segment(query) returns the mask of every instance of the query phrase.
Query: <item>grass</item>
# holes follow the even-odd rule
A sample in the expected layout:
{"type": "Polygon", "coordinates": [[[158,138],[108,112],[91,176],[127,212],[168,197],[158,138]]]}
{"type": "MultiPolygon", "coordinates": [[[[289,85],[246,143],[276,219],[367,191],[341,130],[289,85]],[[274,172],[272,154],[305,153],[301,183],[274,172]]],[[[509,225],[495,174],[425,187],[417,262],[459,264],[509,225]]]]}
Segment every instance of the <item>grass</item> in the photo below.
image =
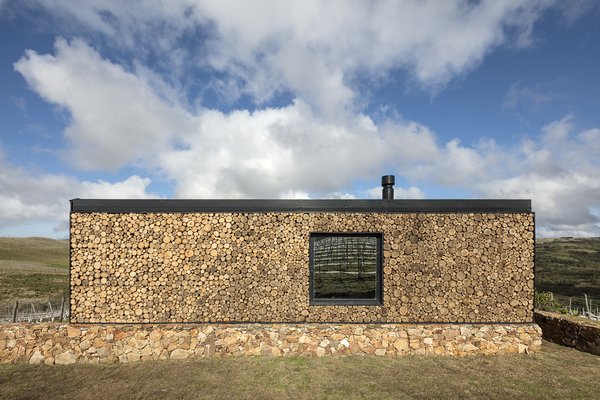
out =
{"type": "Polygon", "coordinates": [[[7,304],[9,307],[16,300],[23,304],[27,303],[42,304],[50,301],[54,301],[68,295],[68,276],[63,274],[32,273],[30,272],[21,273],[12,271],[0,273],[0,307],[6,308],[7,304]]]}
{"type": "Polygon", "coordinates": [[[35,263],[60,268],[68,269],[69,263],[69,245],[68,240],[57,240],[53,239],[36,237],[26,238],[14,238],[0,237],[0,260],[9,260],[22,261],[26,263],[35,263]]]}
{"type": "Polygon", "coordinates": [[[417,356],[393,357],[359,356],[314,358],[298,357],[284,358],[252,357],[213,359],[185,362],[147,362],[139,364],[82,365],[56,366],[0,365],[0,398],[13,399],[167,399],[381,399],[399,398],[420,399],[600,399],[600,358],[544,341],[542,353],[532,355],[453,357],[417,356]]]}
{"type": "Polygon", "coordinates": [[[49,301],[59,303],[61,298],[68,295],[68,280],[69,250],[68,240],[57,240],[45,238],[10,238],[0,237],[0,313],[12,306],[17,299],[25,307],[28,303],[39,304],[44,304],[49,301]]]}
{"type": "Polygon", "coordinates": [[[578,316],[577,316],[561,313],[559,318],[569,320],[577,323],[581,325],[596,326],[600,327],[600,321],[595,320],[578,316]]]}
{"type": "Polygon", "coordinates": [[[560,302],[568,305],[568,298],[572,296],[579,306],[583,301],[583,294],[587,294],[597,301],[600,300],[600,238],[575,238],[571,239],[564,238],[560,239],[538,239],[536,247],[536,291],[551,291],[560,302]]]}

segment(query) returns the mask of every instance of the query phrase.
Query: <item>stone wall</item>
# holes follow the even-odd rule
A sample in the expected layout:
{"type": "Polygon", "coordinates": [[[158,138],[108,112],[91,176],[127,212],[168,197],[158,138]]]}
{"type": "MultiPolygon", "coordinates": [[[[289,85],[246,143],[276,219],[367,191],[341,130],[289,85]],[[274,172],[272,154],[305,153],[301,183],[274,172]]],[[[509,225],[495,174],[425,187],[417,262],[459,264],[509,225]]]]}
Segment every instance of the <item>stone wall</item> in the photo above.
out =
{"type": "Polygon", "coordinates": [[[484,214],[414,213],[389,213],[279,212],[275,213],[71,213],[71,322],[83,323],[106,322],[120,323],[137,322],[297,322],[427,323],[432,322],[523,323],[532,322],[534,230],[533,213],[484,214]],[[383,306],[309,306],[309,238],[311,232],[383,232],[383,306]]]}
{"type": "Polygon", "coordinates": [[[85,325],[49,324],[2,324],[0,328],[0,362],[27,362],[31,364],[57,364],[113,362],[135,362],[149,360],[186,359],[226,356],[257,355],[281,356],[298,355],[310,356],[368,354],[395,356],[404,355],[467,355],[521,353],[538,352],[541,346],[541,331],[536,324],[508,325],[417,325],[413,326],[389,324],[371,325],[287,324],[145,325],[85,325]]]}
{"type": "Polygon", "coordinates": [[[587,320],[583,318],[574,317],[553,313],[541,311],[536,311],[534,317],[535,321],[542,329],[544,339],[566,346],[573,347],[578,350],[598,355],[600,355],[600,322],[595,322],[587,320]]]}

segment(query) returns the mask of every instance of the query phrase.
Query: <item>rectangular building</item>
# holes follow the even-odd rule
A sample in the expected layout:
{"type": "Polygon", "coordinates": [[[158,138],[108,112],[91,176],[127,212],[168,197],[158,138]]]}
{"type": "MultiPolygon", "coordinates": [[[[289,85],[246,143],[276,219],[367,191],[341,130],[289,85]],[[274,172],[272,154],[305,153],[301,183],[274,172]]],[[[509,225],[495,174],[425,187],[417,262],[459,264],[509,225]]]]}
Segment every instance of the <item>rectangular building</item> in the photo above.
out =
{"type": "Polygon", "coordinates": [[[188,322],[211,323],[235,322],[294,323],[298,322],[347,323],[531,323],[533,318],[534,276],[534,218],[529,200],[111,200],[73,199],[71,203],[71,262],[70,269],[71,323],[139,323],[188,322]]]}

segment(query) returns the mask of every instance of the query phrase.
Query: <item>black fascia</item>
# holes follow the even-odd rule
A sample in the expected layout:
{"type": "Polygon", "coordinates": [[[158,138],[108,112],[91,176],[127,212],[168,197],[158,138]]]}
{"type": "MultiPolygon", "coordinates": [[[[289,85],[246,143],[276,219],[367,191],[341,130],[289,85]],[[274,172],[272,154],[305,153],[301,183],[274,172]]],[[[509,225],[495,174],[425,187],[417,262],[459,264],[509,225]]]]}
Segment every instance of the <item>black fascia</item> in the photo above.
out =
{"type": "Polygon", "coordinates": [[[242,213],[259,212],[338,212],[361,213],[531,213],[531,199],[459,199],[411,200],[348,200],[344,199],[308,200],[255,199],[249,200],[232,200],[153,199],[77,199],[71,200],[71,212],[84,213],[205,213],[238,212],[242,213]]]}

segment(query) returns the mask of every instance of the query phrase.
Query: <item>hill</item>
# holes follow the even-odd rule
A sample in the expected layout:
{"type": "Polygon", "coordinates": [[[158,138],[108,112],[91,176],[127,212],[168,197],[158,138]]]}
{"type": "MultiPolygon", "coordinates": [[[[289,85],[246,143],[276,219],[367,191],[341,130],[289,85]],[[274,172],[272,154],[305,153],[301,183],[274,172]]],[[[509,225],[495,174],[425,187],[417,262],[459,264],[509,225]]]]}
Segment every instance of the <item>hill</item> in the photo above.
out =
{"type": "Polygon", "coordinates": [[[536,245],[536,291],[551,291],[558,300],[568,305],[568,298],[572,297],[578,303],[582,303],[583,293],[595,299],[595,306],[599,306],[600,296],[600,238],[572,238],[538,239],[536,245]]]}
{"type": "Polygon", "coordinates": [[[7,237],[0,237],[0,260],[4,260],[19,261],[25,263],[31,263],[35,265],[42,265],[67,269],[69,264],[69,244],[68,240],[58,240],[40,237],[19,238],[7,237]]]}
{"type": "Polygon", "coordinates": [[[5,314],[14,304],[18,300],[23,306],[45,304],[49,301],[55,304],[60,302],[63,296],[68,296],[68,281],[69,245],[68,240],[58,240],[37,237],[25,238],[14,238],[0,237],[0,314],[5,314]]]}

